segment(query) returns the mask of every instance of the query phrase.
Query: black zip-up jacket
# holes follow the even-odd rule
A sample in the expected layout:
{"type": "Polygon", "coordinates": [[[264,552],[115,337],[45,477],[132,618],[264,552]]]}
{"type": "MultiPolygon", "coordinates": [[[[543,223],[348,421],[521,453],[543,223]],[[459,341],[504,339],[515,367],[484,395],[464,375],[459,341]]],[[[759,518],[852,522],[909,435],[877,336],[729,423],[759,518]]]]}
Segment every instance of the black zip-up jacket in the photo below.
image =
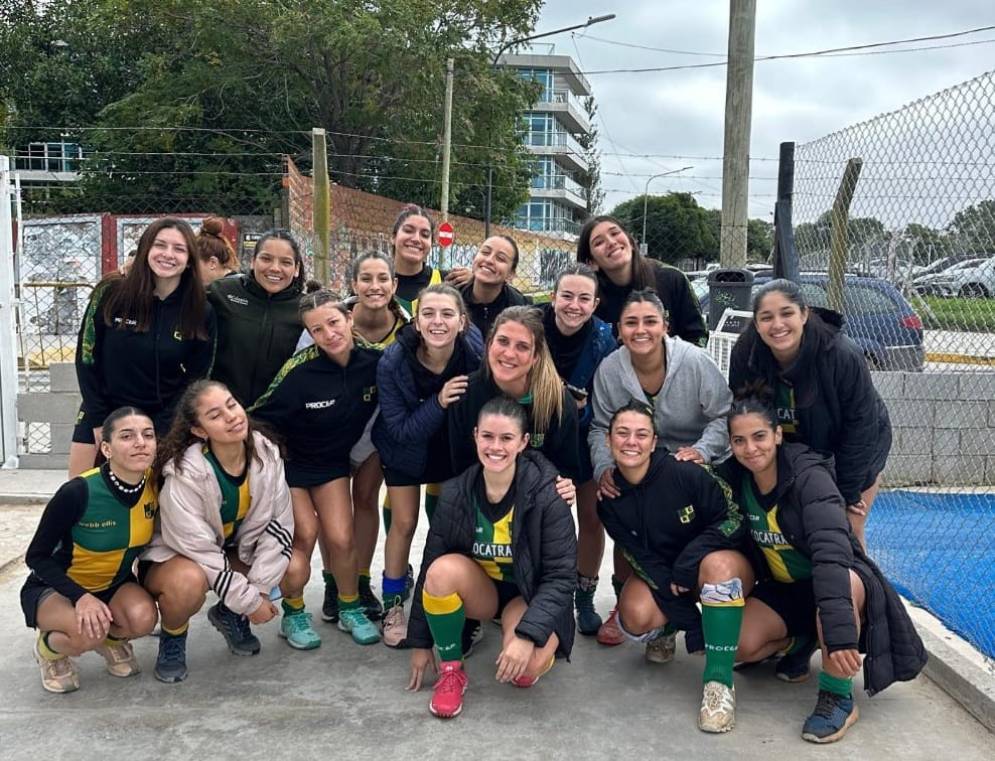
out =
{"type": "Polygon", "coordinates": [[[857,503],[863,490],[871,486],[884,468],[892,441],[892,431],[887,408],[874,386],[862,351],[841,331],[842,316],[830,310],[812,307],[805,327],[799,355],[789,368],[781,371],[769,349],[752,325],[737,340],[730,357],[729,384],[734,393],[746,383],[762,380],[773,390],[780,376],[794,387],[796,414],[800,428],[800,435],[787,437],[834,456],[837,486],[848,505],[857,503]]]}
{"type": "Polygon", "coordinates": [[[479,329],[484,340],[486,342],[489,331],[501,311],[510,306],[528,305],[532,302],[513,286],[505,284],[496,299],[489,303],[476,303],[473,294],[473,284],[472,280],[460,289],[472,323],[479,329]]]}
{"type": "MultiPolygon", "coordinates": [[[[454,472],[461,473],[477,461],[473,432],[480,411],[486,402],[503,394],[491,378],[485,376],[483,366],[470,376],[466,392],[462,398],[449,406],[447,418],[449,429],[450,451],[454,472]]],[[[526,408],[530,425],[530,446],[542,452],[553,464],[562,476],[576,481],[579,474],[579,444],[577,404],[563,387],[562,415],[559,420],[554,416],[544,434],[536,434],[532,429],[532,405],[526,408]]]]}
{"type": "MultiPolygon", "coordinates": [[[[669,333],[697,346],[705,347],[708,334],[698,301],[687,278],[680,270],[648,259],[653,270],[655,283],[653,287],[669,314],[669,333]]],[[[598,272],[600,302],[595,311],[595,315],[611,325],[613,332],[617,335],[619,321],[624,303],[633,289],[633,284],[622,286],[615,285],[604,273],[598,272]]]]}
{"type": "Polygon", "coordinates": [[[134,406],[152,417],[159,435],[166,433],[178,398],[191,382],[208,375],[212,364],[216,332],[214,311],[210,304],[206,304],[204,330],[208,339],[184,339],[180,336],[182,295],[178,288],[163,300],[154,297],[150,326],[144,333],[134,330],[134,322],[115,315],[112,326],[104,322],[103,306],[112,288],[117,287],[121,281],[104,281],[93,290],[79,333],[75,363],[85,419],[94,427],[99,427],[108,414],[119,406],[134,406]]]}
{"type": "MultiPolygon", "coordinates": [[[[831,458],[802,444],[789,442],[781,445],[777,457],[778,474],[772,504],[778,505],[778,522],[787,542],[811,561],[813,592],[826,646],[830,652],[858,648],[867,653],[864,663],[864,682],[866,691],[872,696],[896,681],[909,681],[920,672],[926,660],[925,649],[898,595],[877,566],[864,552],[852,532],[846,513],[846,505],[834,481],[831,458]],[[853,611],[849,572],[852,568],[860,577],[865,589],[865,626],[859,637],[853,611]]],[[[753,477],[733,458],[721,467],[738,499],[742,493],[744,481],[753,477]]],[[[759,549],[750,540],[751,559],[760,581],[770,576],[769,568],[759,549]]]]}
{"type": "MultiPolygon", "coordinates": [[[[516,583],[528,607],[514,632],[542,648],[554,632],[558,638],[557,657],[569,657],[574,642],[573,593],[576,583],[576,551],[575,528],[570,508],[556,493],[555,484],[557,471],[541,454],[525,450],[518,457],[514,482],[514,516],[511,529],[512,561],[516,583]]],[[[427,536],[418,580],[415,587],[407,633],[408,646],[419,648],[431,648],[434,642],[425,617],[422,601],[422,592],[426,573],[432,562],[444,554],[457,553],[471,557],[475,533],[474,488],[483,468],[477,463],[456,477],[445,482],[427,536]]]]}
{"type": "Polygon", "coordinates": [[[299,288],[292,286],[271,295],[256,282],[251,273],[216,279],[208,288],[207,294],[217,316],[218,341],[212,377],[226,385],[245,408],[251,406],[268,387],[284,363],[292,356],[301,331],[301,324],[298,314],[299,288]]]}
{"type": "Polygon", "coordinates": [[[666,452],[656,451],[652,454],[648,472],[639,484],[629,484],[616,468],[615,480],[621,495],[613,499],[607,498],[598,503],[598,515],[609,536],[631,559],[650,586],[657,604],[674,626],[686,631],[688,651],[699,651],[703,645],[700,615],[696,606],[699,565],[705,556],[718,550],[737,549],[742,547],[745,529],[742,515],[726,483],[712,474],[709,468],[692,463],[678,461],[666,452]],[[675,597],[670,588],[672,582],[693,591],[675,597]]]}
{"type": "Polygon", "coordinates": [[[348,364],[344,367],[332,360],[317,345],[304,348],[285,363],[268,389],[250,410],[254,416],[272,425],[286,442],[288,459],[295,467],[319,471],[334,462],[347,462],[351,448],[358,441],[377,406],[376,367],[382,352],[369,346],[357,344],[351,353],[348,364]]]}

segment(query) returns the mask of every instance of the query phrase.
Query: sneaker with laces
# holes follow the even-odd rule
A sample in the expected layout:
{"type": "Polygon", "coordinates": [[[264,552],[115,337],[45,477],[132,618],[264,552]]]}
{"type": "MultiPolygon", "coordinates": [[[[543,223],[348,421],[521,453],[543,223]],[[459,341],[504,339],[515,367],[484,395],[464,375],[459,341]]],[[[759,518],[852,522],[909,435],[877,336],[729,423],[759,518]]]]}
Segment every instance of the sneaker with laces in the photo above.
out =
{"type": "Polygon", "coordinates": [[[794,683],[802,683],[810,678],[810,660],[818,645],[816,638],[811,638],[809,642],[802,646],[797,651],[786,654],[777,661],[775,668],[776,677],[783,681],[794,683]]]}
{"type": "Polygon", "coordinates": [[[311,614],[304,609],[293,613],[284,613],[281,620],[279,635],[287,640],[288,644],[295,649],[304,650],[315,649],[321,645],[321,638],[313,627],[311,614]]]}
{"type": "Polygon", "coordinates": [[[219,602],[208,610],[208,618],[210,622],[224,637],[229,649],[233,654],[241,656],[249,656],[258,654],[261,648],[260,641],[252,632],[247,617],[234,612],[219,602]]]}
{"type": "Polygon", "coordinates": [[[598,628],[596,639],[599,644],[606,646],[617,646],[622,644],[625,640],[625,635],[618,624],[618,613],[617,608],[613,608],[607,620],[598,628]]]}
{"type": "Polygon", "coordinates": [[[534,676],[524,674],[512,680],[512,684],[516,687],[521,688],[532,688],[539,680],[543,676],[551,670],[555,662],[555,656],[552,656],[543,670],[534,676]]]}
{"type": "Polygon", "coordinates": [[[676,650],[676,632],[669,632],[660,634],[646,643],[644,653],[646,660],[652,663],[663,664],[668,663],[673,660],[676,650]]]}
{"type": "Polygon", "coordinates": [[[461,637],[461,646],[464,659],[470,657],[475,647],[484,638],[484,632],[480,621],[472,619],[466,619],[461,637]]]}
{"type": "Polygon", "coordinates": [[[400,649],[406,647],[407,623],[402,602],[399,597],[396,602],[388,608],[382,620],[383,641],[386,646],[400,649]]]}
{"type": "Polygon", "coordinates": [[[336,585],[325,583],[324,596],[321,612],[322,620],[328,623],[338,623],[340,614],[338,599],[338,590],[336,585]]]}
{"type": "Polygon", "coordinates": [[[698,722],[699,730],[710,733],[724,733],[730,731],[735,726],[735,688],[716,681],[705,682],[698,722]]]}
{"type": "Polygon", "coordinates": [[[577,626],[579,633],[586,636],[596,635],[603,624],[602,618],[595,610],[594,603],[595,589],[583,590],[578,587],[575,591],[574,598],[577,626]]]}
{"type": "Polygon", "coordinates": [[[34,648],[34,657],[40,668],[42,685],[45,690],[54,693],[66,693],[78,690],[80,685],[78,673],[74,662],[67,656],[63,656],[54,660],[45,659],[41,654],[36,640],[34,648]]]}
{"type": "Polygon", "coordinates": [[[119,640],[110,645],[106,644],[96,648],[96,652],[104,658],[107,670],[113,676],[124,678],[139,674],[141,670],[134,652],[133,647],[128,640],[119,640]]]}
{"type": "Polygon", "coordinates": [[[182,681],[186,678],[188,673],[186,663],[186,651],[187,631],[180,635],[171,635],[161,632],[159,640],[159,648],[153,676],[159,681],[166,683],[177,683],[182,681]]]}
{"type": "Polygon", "coordinates": [[[374,644],[380,640],[380,634],[376,625],[368,619],[362,607],[345,609],[340,610],[340,618],[337,624],[338,628],[342,631],[350,633],[354,641],[358,644],[365,645],[374,644]]]}
{"type": "Polygon", "coordinates": [[[463,705],[463,697],[468,685],[468,678],[463,670],[461,661],[445,661],[440,664],[439,676],[435,684],[429,708],[432,714],[440,718],[454,718],[461,713],[463,705]]]}
{"type": "Polygon", "coordinates": [[[802,738],[807,741],[822,744],[835,742],[845,735],[849,727],[859,719],[859,713],[852,696],[845,697],[825,690],[820,690],[818,694],[817,703],[813,712],[805,721],[802,731],[802,738]]]}
{"type": "Polygon", "coordinates": [[[367,577],[359,576],[358,591],[361,605],[363,608],[367,618],[371,621],[379,621],[383,615],[384,609],[382,604],[373,591],[371,585],[371,580],[367,577]]]}

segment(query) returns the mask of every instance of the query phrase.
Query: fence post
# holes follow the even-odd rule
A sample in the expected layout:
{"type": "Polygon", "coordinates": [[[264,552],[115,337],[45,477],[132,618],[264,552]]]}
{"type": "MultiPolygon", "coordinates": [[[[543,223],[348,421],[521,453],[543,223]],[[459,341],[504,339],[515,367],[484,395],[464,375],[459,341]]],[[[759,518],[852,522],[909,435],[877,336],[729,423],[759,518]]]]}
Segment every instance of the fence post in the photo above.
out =
{"type": "Polygon", "coordinates": [[[780,147],[778,173],[777,196],[775,207],[774,225],[775,229],[773,258],[774,274],[775,278],[784,278],[797,282],[800,268],[797,251],[794,244],[793,231],[793,219],[794,160],[795,142],[781,142],[780,147]]]}
{"type": "Polygon", "coordinates": [[[827,291],[829,307],[841,314],[843,313],[843,280],[848,258],[848,219],[849,209],[860,173],[862,165],[862,158],[850,158],[848,162],[833,205],[831,217],[831,247],[828,268],[828,280],[827,291]]]}
{"type": "Polygon", "coordinates": [[[15,324],[14,263],[13,238],[10,157],[0,155],[0,426],[2,433],[0,440],[0,454],[3,468],[16,468],[18,464],[17,451],[17,431],[16,400],[18,384],[15,324]]]}
{"type": "Polygon", "coordinates": [[[313,170],[313,223],[316,242],[314,257],[315,277],[324,286],[329,286],[330,202],[330,191],[328,174],[325,130],[321,128],[312,128],[313,170]]]}

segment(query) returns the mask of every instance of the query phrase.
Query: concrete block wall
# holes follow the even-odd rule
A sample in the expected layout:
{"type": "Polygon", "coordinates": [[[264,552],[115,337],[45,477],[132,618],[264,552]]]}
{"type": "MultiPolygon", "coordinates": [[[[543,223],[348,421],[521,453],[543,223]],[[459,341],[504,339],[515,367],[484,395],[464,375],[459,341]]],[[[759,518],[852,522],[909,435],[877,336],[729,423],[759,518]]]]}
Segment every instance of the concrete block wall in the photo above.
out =
{"type": "Polygon", "coordinates": [[[995,372],[930,372],[926,373],[872,372],[874,383],[888,407],[894,433],[892,449],[884,474],[885,486],[928,484],[948,486],[995,486],[995,372]]]}
{"type": "Polygon", "coordinates": [[[74,365],[70,363],[54,363],[49,367],[50,381],[50,390],[46,392],[19,393],[17,397],[18,420],[23,423],[47,424],[50,432],[50,451],[46,454],[24,454],[19,457],[19,467],[27,469],[50,469],[65,470],[68,464],[68,455],[72,434],[81,400],[74,365]]]}

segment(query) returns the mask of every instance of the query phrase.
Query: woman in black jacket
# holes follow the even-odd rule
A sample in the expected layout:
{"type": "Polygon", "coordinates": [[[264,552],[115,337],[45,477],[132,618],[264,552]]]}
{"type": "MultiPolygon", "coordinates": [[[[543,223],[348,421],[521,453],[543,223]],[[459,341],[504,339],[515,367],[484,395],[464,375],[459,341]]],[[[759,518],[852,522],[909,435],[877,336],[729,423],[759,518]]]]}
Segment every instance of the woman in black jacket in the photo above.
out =
{"type": "Polygon", "coordinates": [[[646,659],[659,663],[669,662],[674,656],[676,629],[684,630],[688,652],[705,651],[704,688],[698,723],[701,730],[716,733],[732,730],[735,721],[734,658],[745,598],[752,586],[754,575],[746,556],[738,552],[744,532],[741,515],[724,482],[713,476],[705,466],[678,460],[664,450],[657,452],[652,407],[635,400],[614,412],[609,425],[608,439],[617,472],[618,497],[603,499],[597,510],[604,527],[634,570],[623,586],[618,603],[618,625],[629,638],[646,645],[646,659]]]}
{"type": "MultiPolygon", "coordinates": [[[[925,650],[899,597],[858,543],[847,520],[845,502],[833,480],[831,459],[800,443],[785,443],[770,391],[761,389],[737,397],[729,417],[730,439],[735,460],[727,475],[747,520],[754,547],[754,564],[760,581],[746,603],[737,659],[752,663],[786,651],[812,652],[804,649],[807,642],[818,642],[823,652],[817,705],[803,726],[802,738],[818,744],[839,740],[859,717],[852,693],[852,679],[861,668],[860,652],[867,653],[863,661],[864,687],[871,696],[895,682],[913,679],[925,664],[925,650]]],[[[796,682],[808,677],[807,654],[803,673],[796,682]]]]}
{"type": "Polygon", "coordinates": [[[577,246],[577,261],[589,265],[598,272],[600,302],[595,312],[596,316],[610,324],[616,333],[622,309],[632,290],[654,289],[668,312],[670,333],[698,346],[704,346],[707,341],[707,332],[698,302],[687,278],[680,270],[642,257],[634,239],[619,220],[610,216],[603,215],[590,218],[581,229],[577,246]]]}
{"type": "Polygon", "coordinates": [[[208,288],[207,296],[217,315],[218,339],[212,377],[226,385],[237,401],[245,407],[251,406],[267,388],[283,365],[293,354],[301,329],[297,303],[303,290],[304,276],[303,260],[296,240],[286,230],[270,230],[256,244],[249,274],[220,278],[212,282],[208,288]]]}
{"type": "Polygon", "coordinates": [[[474,434],[478,463],[445,484],[427,538],[408,629],[408,642],[412,646],[410,690],[418,690],[427,669],[438,673],[429,710],[441,718],[452,718],[460,713],[468,679],[462,667],[462,633],[467,615],[477,619],[500,617],[503,634],[502,648],[497,660],[496,679],[523,688],[531,687],[553,665],[555,657],[569,657],[574,635],[572,598],[576,575],[576,541],[570,508],[556,490],[556,470],[540,454],[530,451],[525,411],[513,400],[501,396],[486,403],[480,412],[474,434]],[[437,667],[431,649],[434,644],[440,655],[437,667]]]}
{"type": "Polygon", "coordinates": [[[188,384],[207,375],[211,367],[215,343],[215,318],[198,277],[194,261],[195,237],[189,225],[180,219],[164,218],[151,223],[142,234],[133,264],[123,276],[116,272],[100,282],[93,291],[79,333],[75,362],[82,403],[73,434],[69,460],[69,477],[74,477],[94,466],[102,421],[113,410],[122,406],[133,406],[150,415],[160,436],[168,430],[176,403],[188,384]]]}
{"type": "Polygon", "coordinates": [[[800,442],[834,457],[837,485],[848,507],[849,519],[862,546],[866,548],[864,524],[880,486],[880,478],[891,446],[892,432],[887,408],[874,386],[862,351],[841,331],[842,317],[833,311],[809,307],[799,284],[779,278],[764,285],[753,299],[754,319],[731,350],[729,384],[734,393],[747,384],[760,381],[774,391],[777,417],[787,440],[800,442]]]}

